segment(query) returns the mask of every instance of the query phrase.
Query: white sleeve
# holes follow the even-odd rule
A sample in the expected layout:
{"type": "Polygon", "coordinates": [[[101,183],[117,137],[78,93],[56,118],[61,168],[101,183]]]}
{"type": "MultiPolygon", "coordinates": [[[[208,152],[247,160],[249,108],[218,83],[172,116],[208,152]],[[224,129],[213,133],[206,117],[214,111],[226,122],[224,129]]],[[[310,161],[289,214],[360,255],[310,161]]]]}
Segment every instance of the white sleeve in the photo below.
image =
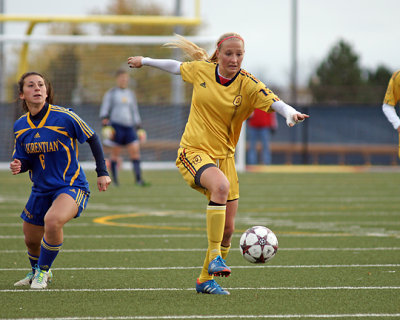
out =
{"type": "Polygon", "coordinates": [[[300,114],[300,112],[299,112],[291,106],[287,104],[282,101],[277,101],[273,103],[271,107],[278,113],[286,119],[286,122],[288,126],[291,124],[295,125],[296,123],[293,118],[293,115],[298,114],[300,114]]]}
{"type": "Polygon", "coordinates": [[[396,131],[400,125],[400,119],[397,114],[394,106],[389,105],[387,104],[383,104],[382,107],[383,112],[388,120],[393,126],[393,127],[396,131]]]}
{"type": "Polygon", "coordinates": [[[173,74],[179,75],[180,73],[180,68],[181,62],[176,60],[168,59],[154,59],[147,57],[146,57],[142,59],[142,64],[145,65],[154,67],[173,74]]]}

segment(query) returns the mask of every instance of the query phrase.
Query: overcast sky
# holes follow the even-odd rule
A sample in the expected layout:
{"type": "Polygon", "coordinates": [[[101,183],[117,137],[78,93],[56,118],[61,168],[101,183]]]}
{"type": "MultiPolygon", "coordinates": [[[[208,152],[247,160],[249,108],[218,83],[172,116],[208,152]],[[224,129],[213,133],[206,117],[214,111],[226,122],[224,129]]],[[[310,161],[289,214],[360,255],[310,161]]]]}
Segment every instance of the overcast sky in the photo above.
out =
{"type": "MultiPolygon", "coordinates": [[[[304,84],[316,67],[327,55],[330,49],[341,39],[347,41],[360,58],[360,63],[363,68],[375,69],[380,63],[392,70],[400,69],[400,0],[298,0],[298,78],[300,84],[304,84]]],[[[242,35],[245,40],[246,52],[243,67],[270,85],[288,86],[290,80],[291,60],[291,12],[292,0],[201,0],[201,18],[204,24],[201,29],[200,35],[218,38],[222,33],[234,31],[242,35]]],[[[95,9],[104,11],[106,6],[112,0],[71,0],[67,1],[49,0],[4,0],[5,13],[12,14],[62,15],[89,14],[95,9]]],[[[27,25],[23,23],[7,23],[4,30],[8,34],[24,34],[27,25]]],[[[182,7],[184,16],[194,16],[193,6],[194,0],[182,0],[182,7]]],[[[172,12],[176,0],[144,0],[158,2],[165,6],[166,12],[172,12]]],[[[38,27],[33,34],[44,32],[44,27],[38,27]]]]}

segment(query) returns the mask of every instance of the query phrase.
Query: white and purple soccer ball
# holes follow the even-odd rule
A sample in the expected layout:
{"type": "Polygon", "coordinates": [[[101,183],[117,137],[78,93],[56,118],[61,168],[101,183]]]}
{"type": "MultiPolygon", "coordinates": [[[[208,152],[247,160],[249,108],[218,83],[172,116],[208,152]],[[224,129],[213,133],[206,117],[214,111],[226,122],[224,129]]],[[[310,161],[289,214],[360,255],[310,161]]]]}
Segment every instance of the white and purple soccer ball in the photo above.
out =
{"type": "Polygon", "coordinates": [[[248,261],[252,263],[264,263],[272,259],[275,255],[278,249],[278,240],[276,236],[269,228],[262,226],[253,226],[247,230],[243,233],[240,239],[240,251],[243,257],[248,261]]]}

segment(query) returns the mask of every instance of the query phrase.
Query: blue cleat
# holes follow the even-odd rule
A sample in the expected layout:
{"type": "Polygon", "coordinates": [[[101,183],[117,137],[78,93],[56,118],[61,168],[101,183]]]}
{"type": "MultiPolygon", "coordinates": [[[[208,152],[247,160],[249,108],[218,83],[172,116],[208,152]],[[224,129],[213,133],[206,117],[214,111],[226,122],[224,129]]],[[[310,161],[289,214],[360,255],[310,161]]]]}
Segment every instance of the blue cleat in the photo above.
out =
{"type": "Polygon", "coordinates": [[[217,276],[223,276],[227,277],[231,274],[231,270],[225,263],[221,256],[218,256],[210,262],[208,268],[208,272],[210,275],[217,276]]]}
{"type": "Polygon", "coordinates": [[[223,289],[217,284],[215,280],[209,280],[200,284],[199,279],[197,279],[196,284],[196,289],[197,293],[214,294],[226,295],[230,295],[229,291],[227,291],[223,289]]]}

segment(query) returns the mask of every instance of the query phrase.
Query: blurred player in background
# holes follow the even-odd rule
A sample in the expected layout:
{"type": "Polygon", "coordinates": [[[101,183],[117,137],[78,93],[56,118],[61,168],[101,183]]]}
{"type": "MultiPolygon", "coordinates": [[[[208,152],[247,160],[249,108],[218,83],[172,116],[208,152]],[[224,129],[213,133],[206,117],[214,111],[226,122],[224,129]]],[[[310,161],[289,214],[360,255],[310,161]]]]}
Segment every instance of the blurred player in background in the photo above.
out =
{"type": "Polygon", "coordinates": [[[253,165],[260,163],[267,165],[271,164],[271,160],[270,141],[271,135],[276,131],[277,127],[277,123],[276,114],[273,112],[265,112],[259,109],[255,109],[253,113],[247,121],[247,130],[249,141],[249,146],[247,155],[248,157],[248,164],[253,165]],[[260,155],[261,161],[258,160],[258,156],[257,143],[260,142],[262,147],[260,155]]]}
{"type": "Polygon", "coordinates": [[[127,148],[129,156],[133,166],[136,184],[140,186],[147,186],[148,184],[142,178],[140,158],[140,147],[139,142],[144,142],[146,139],[146,132],[141,127],[141,119],[135,94],[132,90],[128,88],[130,76],[126,70],[121,69],[116,72],[116,86],[106,92],[100,110],[100,116],[103,127],[102,131],[104,140],[103,143],[111,148],[111,170],[114,184],[118,185],[118,163],[120,159],[121,152],[123,147],[127,148]]]}
{"type": "Polygon", "coordinates": [[[63,243],[63,226],[72,219],[78,217],[87,205],[90,193],[88,181],[78,161],[78,143],[88,142],[96,162],[97,184],[99,191],[106,191],[111,181],[107,171],[100,139],[92,129],[76,114],[70,109],[52,105],[53,96],[51,84],[40,74],[35,72],[24,73],[18,83],[19,97],[22,102],[22,108],[27,112],[14,123],[15,145],[10,168],[13,175],[28,171],[33,184],[29,199],[21,215],[25,240],[32,269],[25,278],[15,283],[15,286],[31,285],[32,289],[44,289],[51,280],[52,274],[50,269],[63,243]]]}
{"type": "Polygon", "coordinates": [[[383,112],[387,118],[394,128],[396,130],[400,133],[400,119],[396,112],[395,107],[400,100],[400,70],[393,72],[391,79],[389,81],[388,85],[384,99],[382,108],[383,112]]]}
{"type": "Polygon", "coordinates": [[[261,82],[241,68],[244,52],[244,41],[241,36],[235,33],[226,33],[219,38],[214,55],[209,57],[205,50],[182,37],[166,46],[181,48],[193,61],[183,63],[175,60],[146,58],[139,56],[127,58],[130,68],[139,68],[144,65],[154,67],[181,76],[183,80],[193,85],[192,103],[188,120],[181,140],[176,164],[187,183],[196,190],[206,195],[209,201],[206,212],[208,248],[201,273],[196,282],[196,291],[202,293],[228,295],[228,291],[221,288],[214,280],[212,276],[229,276],[231,271],[224,260],[228,254],[234,229],[234,221],[238,206],[239,188],[234,156],[243,121],[247,119],[256,107],[267,112],[271,107],[285,117],[288,125],[292,126],[308,117],[283,102],[261,82]]]}

